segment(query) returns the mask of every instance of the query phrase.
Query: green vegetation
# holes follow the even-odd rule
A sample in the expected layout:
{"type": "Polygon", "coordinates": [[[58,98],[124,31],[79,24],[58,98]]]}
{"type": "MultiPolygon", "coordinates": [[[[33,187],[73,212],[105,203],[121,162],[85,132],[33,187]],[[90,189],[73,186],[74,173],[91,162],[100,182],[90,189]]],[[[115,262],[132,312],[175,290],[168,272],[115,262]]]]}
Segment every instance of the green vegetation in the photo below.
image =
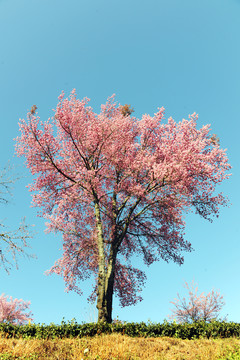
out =
{"type": "Polygon", "coordinates": [[[170,323],[166,321],[162,323],[130,323],[117,321],[111,324],[105,323],[88,323],[78,324],[74,319],[69,322],[62,321],[61,325],[49,324],[51,325],[41,324],[15,325],[9,323],[7,324],[0,324],[0,332],[4,338],[27,338],[44,339],[67,338],[74,338],[91,337],[95,335],[118,333],[123,335],[127,335],[131,337],[170,337],[189,340],[203,338],[211,339],[222,338],[228,338],[233,337],[240,338],[240,324],[232,322],[218,321],[212,321],[209,323],[201,321],[190,324],[184,324],[170,323]]]}

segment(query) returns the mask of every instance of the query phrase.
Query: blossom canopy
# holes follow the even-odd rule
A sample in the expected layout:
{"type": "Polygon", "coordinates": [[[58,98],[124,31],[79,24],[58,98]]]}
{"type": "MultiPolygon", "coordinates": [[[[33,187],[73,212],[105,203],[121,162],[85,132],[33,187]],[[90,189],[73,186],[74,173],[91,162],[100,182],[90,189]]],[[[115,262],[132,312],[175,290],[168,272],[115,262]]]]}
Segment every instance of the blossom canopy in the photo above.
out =
{"type": "Polygon", "coordinates": [[[167,261],[172,260],[179,264],[183,263],[182,251],[191,251],[191,244],[183,238],[185,225],[183,218],[184,213],[194,210],[203,217],[210,220],[212,215],[218,216],[220,205],[226,205],[227,201],[222,194],[215,194],[215,187],[229,176],[228,171],[230,167],[225,150],[221,149],[218,142],[210,132],[210,124],[197,129],[197,114],[193,114],[177,123],[171,117],[164,123],[164,108],[160,108],[153,116],[145,114],[140,120],[132,116],[132,109],[117,104],[112,95],[101,109],[100,114],[96,114],[88,105],[89,99],[78,100],[74,89],[68,99],[61,95],[53,118],[42,123],[36,112],[29,112],[27,120],[20,120],[20,128],[21,136],[17,138],[17,155],[26,157],[26,164],[36,179],[28,188],[33,194],[33,205],[41,208],[41,215],[48,220],[47,227],[48,231],[61,231],[63,235],[63,257],[56,262],[49,272],[62,275],[67,285],[67,289],[81,292],[78,281],[88,278],[93,272],[96,276],[96,284],[92,296],[100,296],[99,284],[104,282],[103,288],[107,289],[106,280],[110,276],[113,290],[120,298],[121,306],[130,305],[141,299],[138,294],[145,279],[144,273],[131,265],[130,260],[133,255],[142,255],[144,262],[148,265],[160,259],[167,261]]]}

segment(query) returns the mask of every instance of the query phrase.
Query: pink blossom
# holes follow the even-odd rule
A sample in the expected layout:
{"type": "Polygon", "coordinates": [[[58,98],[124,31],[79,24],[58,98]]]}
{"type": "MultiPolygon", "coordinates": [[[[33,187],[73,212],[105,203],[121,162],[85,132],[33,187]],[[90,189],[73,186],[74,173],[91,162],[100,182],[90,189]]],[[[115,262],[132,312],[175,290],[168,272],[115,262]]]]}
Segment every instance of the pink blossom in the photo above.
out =
{"type": "Polygon", "coordinates": [[[227,201],[222,194],[215,193],[216,185],[229,177],[229,165],[225,150],[220,149],[218,142],[212,140],[209,124],[197,130],[197,117],[195,113],[178,123],[171,118],[164,122],[164,108],[159,109],[155,116],[145,115],[139,120],[133,117],[129,111],[124,115],[123,108],[114,102],[114,96],[108,99],[106,104],[102,105],[100,114],[96,114],[88,105],[89,99],[77,100],[75,89],[67,99],[61,94],[53,119],[41,123],[37,114],[28,113],[28,120],[19,120],[21,136],[17,138],[16,150],[18,155],[26,157],[26,164],[34,177],[34,181],[28,188],[33,194],[33,205],[41,209],[39,215],[47,219],[47,230],[63,233],[63,257],[56,262],[49,272],[63,276],[68,289],[80,292],[79,281],[89,278],[93,273],[96,279],[94,289],[95,294],[101,283],[102,288],[107,289],[107,284],[103,285],[107,278],[114,278],[113,291],[120,297],[122,306],[132,304],[141,299],[137,294],[141,290],[144,279],[143,272],[133,268],[130,262],[132,256],[141,255],[147,265],[159,260],[172,260],[179,264],[183,263],[182,251],[191,251],[191,245],[184,237],[184,214],[190,211],[194,211],[204,218],[211,220],[212,216],[218,216],[220,205],[226,205],[227,201]]]}
{"type": "Polygon", "coordinates": [[[3,323],[9,322],[17,325],[21,325],[28,322],[28,321],[33,320],[31,312],[25,313],[25,309],[26,310],[29,308],[30,302],[25,302],[21,299],[14,299],[14,301],[12,297],[5,296],[3,293],[0,297],[0,322],[3,323]]]}

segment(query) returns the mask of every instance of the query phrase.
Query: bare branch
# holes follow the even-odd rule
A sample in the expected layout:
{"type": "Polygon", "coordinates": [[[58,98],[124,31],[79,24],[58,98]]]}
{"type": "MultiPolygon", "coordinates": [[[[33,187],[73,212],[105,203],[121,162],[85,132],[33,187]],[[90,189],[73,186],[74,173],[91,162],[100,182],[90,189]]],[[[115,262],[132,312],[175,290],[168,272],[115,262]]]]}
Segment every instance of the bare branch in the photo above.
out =
{"type": "MultiPolygon", "coordinates": [[[[18,255],[22,255],[31,258],[37,257],[35,255],[26,253],[25,249],[30,247],[27,242],[27,240],[33,237],[29,227],[30,226],[25,224],[25,218],[24,218],[17,229],[13,231],[8,231],[4,225],[0,222],[0,268],[2,265],[4,269],[8,274],[14,263],[17,269],[18,267],[18,255]]],[[[10,189],[10,185],[14,183],[16,179],[14,179],[7,177],[7,173],[10,169],[10,167],[3,169],[0,175],[0,187],[4,188],[6,192],[0,192],[1,195],[0,202],[5,203],[9,203],[5,196],[7,195],[11,195],[10,189]]]]}

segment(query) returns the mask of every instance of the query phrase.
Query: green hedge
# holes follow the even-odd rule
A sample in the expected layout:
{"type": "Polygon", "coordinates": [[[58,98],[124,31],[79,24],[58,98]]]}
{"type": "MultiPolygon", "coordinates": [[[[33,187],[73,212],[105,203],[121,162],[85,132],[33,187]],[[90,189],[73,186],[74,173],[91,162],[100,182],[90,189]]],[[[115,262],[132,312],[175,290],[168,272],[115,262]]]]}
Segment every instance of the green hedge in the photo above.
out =
{"type": "Polygon", "coordinates": [[[240,337],[240,324],[232,322],[221,322],[215,321],[208,323],[202,321],[191,324],[181,324],[164,322],[163,324],[157,323],[123,323],[119,322],[111,324],[103,323],[88,323],[78,324],[74,319],[70,322],[62,321],[61,325],[56,325],[52,323],[50,325],[42,324],[17,325],[0,323],[0,334],[5,337],[46,339],[59,338],[70,338],[99,335],[105,333],[119,333],[135,337],[156,337],[163,336],[174,337],[184,339],[211,338],[217,338],[240,337]]]}

